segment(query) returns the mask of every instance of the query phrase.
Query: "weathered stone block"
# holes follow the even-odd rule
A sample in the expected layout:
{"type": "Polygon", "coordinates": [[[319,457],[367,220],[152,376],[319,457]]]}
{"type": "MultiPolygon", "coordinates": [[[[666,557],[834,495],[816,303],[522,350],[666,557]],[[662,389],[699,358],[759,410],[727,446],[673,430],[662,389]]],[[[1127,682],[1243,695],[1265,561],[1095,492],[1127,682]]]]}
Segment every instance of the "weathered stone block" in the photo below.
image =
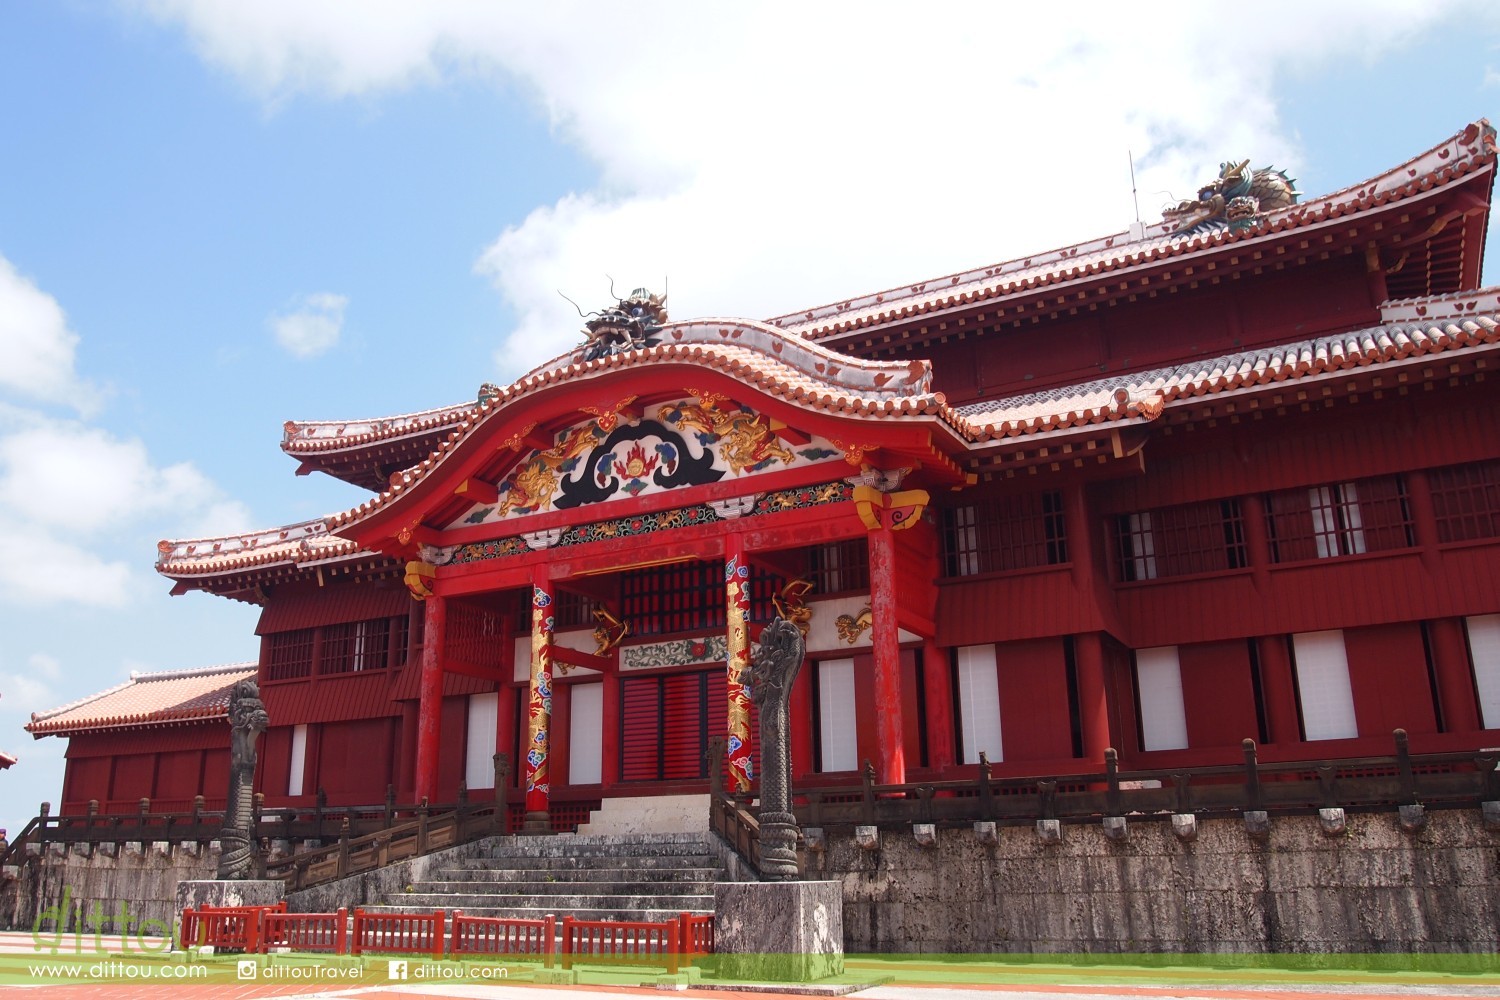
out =
{"type": "Polygon", "coordinates": [[[1120,816],[1107,816],[1102,818],[1102,827],[1106,838],[1111,841],[1120,842],[1126,840],[1129,835],[1129,829],[1126,817],[1120,816]]]}
{"type": "Polygon", "coordinates": [[[914,840],[919,846],[931,848],[937,844],[937,834],[935,825],[929,823],[923,824],[919,823],[912,826],[914,840]]]}
{"type": "Polygon", "coordinates": [[[1320,808],[1318,812],[1321,831],[1327,837],[1340,837],[1345,835],[1347,830],[1347,823],[1345,810],[1341,808],[1320,808]]]}
{"type": "Polygon", "coordinates": [[[997,834],[996,825],[993,821],[976,821],[973,826],[974,833],[979,842],[986,846],[995,846],[1000,842],[997,834]]]}
{"type": "Polygon", "coordinates": [[[1500,831],[1500,801],[1486,801],[1481,803],[1481,813],[1485,829],[1489,831],[1500,831]]]}
{"type": "Polygon", "coordinates": [[[1427,818],[1424,807],[1420,804],[1409,804],[1399,806],[1398,811],[1399,824],[1405,833],[1418,833],[1427,826],[1427,818]]]}
{"type": "Polygon", "coordinates": [[[809,827],[802,830],[803,838],[806,850],[811,853],[821,854],[827,851],[827,842],[824,829],[820,827],[809,827]]]}
{"type": "Polygon", "coordinates": [[[875,826],[856,826],[855,831],[855,843],[861,850],[868,851],[878,850],[880,846],[879,828],[875,826]]]}
{"type": "Polygon", "coordinates": [[[1196,840],[1198,836],[1198,829],[1197,816],[1193,814],[1174,814],[1171,819],[1173,834],[1181,842],[1191,842],[1196,840]]]}
{"type": "Polygon", "coordinates": [[[178,912],[189,907],[197,909],[206,906],[243,906],[274,905],[283,899],[285,884],[278,880],[184,880],[177,884],[175,904],[178,912]]]}
{"type": "Polygon", "coordinates": [[[718,883],[715,887],[715,947],[721,977],[801,982],[810,982],[843,973],[843,907],[841,882],[785,882],[781,883],[718,883]]]}
{"type": "Polygon", "coordinates": [[[1270,839],[1270,820],[1268,812],[1261,810],[1250,810],[1243,813],[1243,821],[1246,834],[1253,840],[1259,843],[1264,843],[1270,839]]]}
{"type": "Polygon", "coordinates": [[[1036,821],[1036,830],[1037,838],[1042,844],[1055,845],[1062,843],[1062,829],[1060,821],[1055,819],[1041,819],[1036,821]]]}

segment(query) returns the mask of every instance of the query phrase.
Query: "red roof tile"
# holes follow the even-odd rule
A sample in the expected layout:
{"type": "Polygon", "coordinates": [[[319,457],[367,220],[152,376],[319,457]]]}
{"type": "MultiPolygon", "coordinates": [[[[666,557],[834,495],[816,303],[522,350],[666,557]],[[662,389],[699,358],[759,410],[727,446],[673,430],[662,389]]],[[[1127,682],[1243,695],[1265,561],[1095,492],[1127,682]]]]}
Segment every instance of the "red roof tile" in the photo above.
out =
{"type": "Polygon", "coordinates": [[[256,663],[241,663],[205,668],[132,675],[131,679],[110,689],[47,712],[34,713],[25,728],[36,737],[48,735],[71,735],[78,732],[166,725],[227,717],[229,695],[236,682],[256,676],[256,663]]]}
{"type": "Polygon", "coordinates": [[[0,751],[0,769],[6,769],[14,765],[18,759],[14,756],[0,751]]]}
{"type": "Polygon", "coordinates": [[[995,301],[1046,286],[1053,287],[1108,272],[1115,272],[1201,252],[1229,244],[1242,244],[1290,230],[1301,229],[1422,194],[1460,178],[1496,160],[1496,135],[1487,121],[1482,119],[1430,150],[1375,177],[1336,192],[1270,213],[1256,225],[1235,233],[1223,230],[1191,235],[1174,233],[1165,221],[1146,227],[1144,239],[1124,232],[1036,254],[773,318],[768,322],[815,340],[985,301],[995,301]]]}

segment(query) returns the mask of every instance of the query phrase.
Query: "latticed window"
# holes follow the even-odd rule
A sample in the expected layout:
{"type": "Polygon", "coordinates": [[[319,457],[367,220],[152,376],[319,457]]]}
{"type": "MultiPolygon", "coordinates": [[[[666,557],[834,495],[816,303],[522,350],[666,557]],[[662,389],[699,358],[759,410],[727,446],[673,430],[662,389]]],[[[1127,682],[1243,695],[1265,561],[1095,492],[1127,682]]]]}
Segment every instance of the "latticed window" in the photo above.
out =
{"type": "MultiPolygon", "coordinates": [[[[596,624],[592,614],[599,606],[594,600],[584,595],[564,590],[560,590],[555,596],[553,607],[554,627],[558,629],[577,628],[596,624]]],[[[529,632],[529,618],[525,629],[529,632]]]]}
{"type": "Polygon", "coordinates": [[[310,676],[311,671],[315,629],[301,629],[292,631],[269,634],[268,639],[266,674],[268,680],[283,680],[310,676]]]}
{"type": "Polygon", "coordinates": [[[1428,476],[1439,542],[1450,542],[1500,537],[1500,461],[1488,461],[1432,470],[1428,476]]]}
{"type": "Polygon", "coordinates": [[[1241,506],[1236,498],[1169,507],[1118,516],[1112,521],[1117,579],[1126,582],[1221,571],[1243,568],[1248,563],[1241,506]]]}
{"type": "Polygon", "coordinates": [[[319,674],[333,674],[386,668],[389,659],[391,619],[382,618],[327,626],[323,629],[323,642],[319,668],[319,674]]]}
{"type": "Polygon", "coordinates": [[[1330,558],[1409,547],[1415,542],[1404,480],[1397,475],[1278,491],[1266,496],[1267,530],[1273,562],[1287,562],[1330,558]]]}
{"type": "Polygon", "coordinates": [[[852,591],[869,591],[868,548],[865,539],[860,538],[818,546],[809,550],[808,555],[809,565],[808,578],[813,585],[813,593],[822,596],[852,591]]]}
{"type": "Polygon", "coordinates": [[[726,621],[726,599],[723,564],[716,562],[690,562],[638,570],[625,574],[621,580],[621,617],[630,622],[634,635],[654,635],[724,628],[726,621]]]}
{"type": "Polygon", "coordinates": [[[1067,563],[1069,557],[1061,493],[1054,491],[980,500],[974,504],[946,509],[943,513],[946,575],[961,576],[1067,563]]]}

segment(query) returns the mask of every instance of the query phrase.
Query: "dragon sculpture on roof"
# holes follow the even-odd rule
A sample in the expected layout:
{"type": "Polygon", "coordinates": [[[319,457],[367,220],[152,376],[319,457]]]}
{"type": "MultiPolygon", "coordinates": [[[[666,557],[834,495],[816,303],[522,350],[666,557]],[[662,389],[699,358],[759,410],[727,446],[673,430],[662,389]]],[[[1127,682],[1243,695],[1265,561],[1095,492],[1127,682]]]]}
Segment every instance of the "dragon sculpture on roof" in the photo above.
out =
{"type": "Polygon", "coordinates": [[[655,344],[655,336],[668,318],[665,295],[659,296],[644,288],[636,288],[628,297],[617,300],[616,304],[584,315],[586,340],[582,348],[582,361],[588,361],[655,344]]]}
{"type": "Polygon", "coordinates": [[[1198,233],[1222,228],[1237,231],[1252,225],[1266,214],[1295,204],[1300,193],[1295,190],[1295,181],[1283,171],[1270,167],[1251,170],[1249,160],[1221,162],[1218,178],[1199,190],[1197,198],[1185,200],[1163,211],[1164,221],[1173,225],[1174,234],[1198,233]]]}

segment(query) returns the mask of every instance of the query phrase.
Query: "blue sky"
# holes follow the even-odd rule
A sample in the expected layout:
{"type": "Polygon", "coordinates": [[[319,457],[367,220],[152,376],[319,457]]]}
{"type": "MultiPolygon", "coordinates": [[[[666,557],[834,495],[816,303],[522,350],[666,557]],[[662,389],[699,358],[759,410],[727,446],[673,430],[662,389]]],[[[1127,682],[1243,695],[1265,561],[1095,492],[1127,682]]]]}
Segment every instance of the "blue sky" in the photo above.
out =
{"type": "Polygon", "coordinates": [[[672,314],[767,316],[1123,229],[1132,214],[1126,150],[1134,152],[1144,217],[1193,190],[1230,156],[1288,167],[1309,195],[1359,182],[1500,108],[1500,14],[1492,4],[1263,4],[1250,26],[1188,6],[1153,5],[1149,24],[1117,5],[1080,5],[1066,20],[993,4],[932,6],[919,18],[899,4],[728,7],[646,3],[630,10],[584,5],[167,0],[0,5],[0,347],[0,626],[0,746],[23,760],[0,778],[0,827],[19,830],[41,800],[60,796],[62,740],[33,741],[20,728],[31,714],[114,685],[131,672],[253,659],[256,608],[195,594],[173,599],[151,568],[157,540],[272,526],[355,505],[361,492],[320,476],[300,478],[277,444],[286,418],[366,418],[469,399],[482,381],[506,381],[576,342],[578,322],[558,288],[592,309],[616,286],[671,284],[672,314]]]}

